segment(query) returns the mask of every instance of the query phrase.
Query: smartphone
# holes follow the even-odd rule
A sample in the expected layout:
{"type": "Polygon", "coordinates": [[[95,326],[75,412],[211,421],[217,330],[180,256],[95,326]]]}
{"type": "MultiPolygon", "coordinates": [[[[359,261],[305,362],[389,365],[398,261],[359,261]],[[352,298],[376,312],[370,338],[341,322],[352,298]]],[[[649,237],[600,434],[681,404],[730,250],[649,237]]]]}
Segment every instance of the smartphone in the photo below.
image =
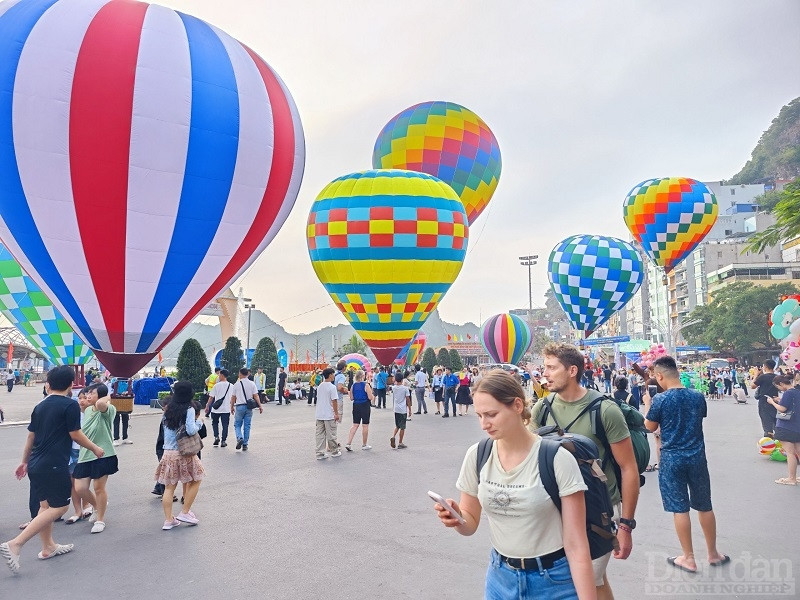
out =
{"type": "Polygon", "coordinates": [[[452,517],[459,521],[460,524],[465,524],[465,521],[461,515],[457,512],[447,503],[443,497],[436,493],[432,491],[428,491],[427,493],[430,498],[441,505],[448,510],[452,517]]]}
{"type": "Polygon", "coordinates": [[[658,393],[658,389],[656,385],[651,385],[649,386],[648,387],[648,392],[651,398],[658,393]]]}

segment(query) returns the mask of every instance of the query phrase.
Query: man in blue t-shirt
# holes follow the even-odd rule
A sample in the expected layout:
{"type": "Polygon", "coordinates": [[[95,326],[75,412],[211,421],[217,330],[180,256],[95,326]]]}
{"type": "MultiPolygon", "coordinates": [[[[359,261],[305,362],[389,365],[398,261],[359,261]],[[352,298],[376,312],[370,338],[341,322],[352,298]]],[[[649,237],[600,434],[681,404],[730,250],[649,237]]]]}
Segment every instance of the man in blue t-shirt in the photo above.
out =
{"type": "Polygon", "coordinates": [[[656,360],[653,366],[656,382],[665,391],[650,398],[649,394],[644,394],[643,401],[646,416],[645,425],[651,432],[661,427],[661,451],[659,485],[665,511],[674,513],[674,521],[683,555],[667,558],[668,563],[681,570],[695,573],[697,568],[693,550],[691,531],[690,508],[697,511],[709,551],[708,562],[714,568],[729,562],[731,558],[718,552],[716,545],[716,522],[711,502],[710,480],[706,458],[702,423],[707,414],[707,406],[703,394],[685,388],[681,383],[680,374],[673,357],[665,356],[656,360]]]}
{"type": "Polygon", "coordinates": [[[453,416],[457,416],[456,407],[456,394],[459,383],[459,378],[452,371],[450,367],[445,367],[445,375],[442,382],[444,387],[445,394],[444,405],[444,413],[443,417],[449,417],[449,409],[452,405],[453,416]]]}
{"type": "Polygon", "coordinates": [[[29,477],[32,490],[40,504],[40,512],[17,537],[0,545],[0,555],[15,575],[20,570],[20,552],[25,543],[39,533],[42,543],[42,550],[38,555],[41,560],[70,552],[75,546],[57,544],[52,538],[52,524],[67,512],[71,498],[72,483],[68,467],[70,459],[73,441],[93,452],[99,459],[105,453],[100,447],[90,441],[81,430],[79,404],[72,399],[71,394],[75,373],[71,366],[60,366],[49,370],[47,377],[47,388],[50,394],[36,405],[32,413],[21,463],[15,471],[17,479],[29,477]]]}
{"type": "Polygon", "coordinates": [[[381,366],[374,380],[374,387],[376,399],[375,408],[386,408],[387,380],[388,378],[385,367],[381,366]]]}

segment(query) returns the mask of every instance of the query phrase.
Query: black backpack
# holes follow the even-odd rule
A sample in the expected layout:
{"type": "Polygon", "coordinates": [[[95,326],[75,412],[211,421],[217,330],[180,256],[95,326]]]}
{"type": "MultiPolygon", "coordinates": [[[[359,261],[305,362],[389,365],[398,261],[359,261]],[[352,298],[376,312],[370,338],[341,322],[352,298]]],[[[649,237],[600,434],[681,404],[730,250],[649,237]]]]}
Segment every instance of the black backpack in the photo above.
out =
{"type": "MultiPolygon", "coordinates": [[[[606,483],[606,477],[599,468],[599,455],[596,445],[587,437],[577,434],[560,435],[551,428],[541,428],[541,442],[538,454],[540,478],[544,487],[557,509],[561,512],[561,500],[554,470],[554,459],[559,447],[563,447],[575,457],[587,488],[584,493],[586,509],[586,526],[591,558],[599,558],[619,547],[616,536],[616,524],[612,521],[613,510],[606,483]]],[[[477,473],[480,481],[480,471],[490,456],[493,442],[490,437],[479,442],[477,454],[477,473]]]]}
{"type": "Polygon", "coordinates": [[[591,421],[592,433],[599,438],[605,452],[601,465],[604,471],[610,460],[615,474],[618,487],[622,490],[622,482],[621,469],[614,459],[602,420],[601,409],[603,400],[614,402],[622,412],[629,430],[632,444],[639,474],[639,486],[642,487],[647,482],[643,475],[649,463],[650,457],[650,447],[646,436],[648,431],[644,426],[644,417],[639,411],[627,403],[605,395],[600,396],[588,404],[573,421],[562,429],[552,410],[552,394],[542,400],[543,405],[537,421],[544,427],[549,416],[551,416],[556,428],[561,431],[566,432],[587,412],[591,412],[591,421]]]}

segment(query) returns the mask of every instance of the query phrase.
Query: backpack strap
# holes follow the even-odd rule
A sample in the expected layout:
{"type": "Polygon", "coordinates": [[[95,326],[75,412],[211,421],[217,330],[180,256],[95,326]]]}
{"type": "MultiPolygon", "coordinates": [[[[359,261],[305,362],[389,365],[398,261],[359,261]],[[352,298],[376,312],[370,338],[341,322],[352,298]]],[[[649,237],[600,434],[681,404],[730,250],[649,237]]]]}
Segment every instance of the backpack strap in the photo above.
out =
{"type": "Polygon", "coordinates": [[[538,453],[539,469],[540,478],[545,489],[558,510],[561,511],[561,500],[558,485],[555,474],[554,463],[555,457],[558,450],[561,445],[559,441],[541,437],[540,446],[538,453]]]}
{"type": "Polygon", "coordinates": [[[546,426],[547,419],[551,416],[557,429],[561,431],[561,428],[552,409],[552,401],[556,394],[552,393],[541,399],[542,403],[542,407],[537,419],[542,427],[546,426]]]}
{"type": "Polygon", "coordinates": [[[481,470],[488,460],[492,450],[493,442],[492,438],[486,438],[479,441],[477,452],[477,461],[476,461],[478,481],[480,482],[480,474],[481,470]]]}
{"type": "MultiPolygon", "coordinates": [[[[583,408],[575,418],[564,429],[564,431],[569,431],[570,429],[585,413],[596,410],[599,414],[599,409],[602,401],[608,397],[604,396],[600,396],[590,402],[587,406],[583,408]]],[[[594,424],[593,429],[594,431],[594,424]]]]}

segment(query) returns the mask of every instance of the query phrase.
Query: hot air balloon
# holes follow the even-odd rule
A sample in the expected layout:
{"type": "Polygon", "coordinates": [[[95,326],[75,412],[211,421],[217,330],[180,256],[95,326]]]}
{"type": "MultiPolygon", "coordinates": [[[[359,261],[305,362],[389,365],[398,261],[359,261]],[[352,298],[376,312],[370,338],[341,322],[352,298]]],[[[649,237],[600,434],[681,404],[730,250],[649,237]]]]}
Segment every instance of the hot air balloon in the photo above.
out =
{"type": "Polygon", "coordinates": [[[347,364],[346,369],[354,369],[361,370],[367,373],[371,372],[371,363],[367,357],[358,353],[351,353],[346,355],[342,356],[340,360],[344,360],[347,364]]]}
{"type": "Polygon", "coordinates": [[[0,312],[24,335],[31,347],[45,355],[51,363],[56,365],[79,364],[86,364],[93,355],[88,346],[75,334],[70,326],[31,278],[27,276],[5,246],[0,243],[0,312]]]}
{"type": "Polygon", "coordinates": [[[497,363],[504,363],[515,364],[519,362],[527,351],[532,341],[531,331],[527,324],[518,316],[506,313],[502,313],[493,316],[486,320],[481,327],[481,340],[482,344],[493,361],[497,363]]]}
{"type": "Polygon", "coordinates": [[[298,193],[304,162],[304,142],[299,116],[287,89],[272,69],[250,49],[218,29],[194,17],[147,3],[95,0],[21,0],[0,5],[0,239],[113,375],[130,376],[145,364],[258,256],[285,221],[298,193]]]}
{"type": "Polygon", "coordinates": [[[624,220],[631,234],[654,264],[665,269],[668,273],[687,256],[708,233],[716,222],[718,214],[718,205],[715,197],[704,183],[688,178],[663,178],[644,181],[633,188],[626,197],[623,206],[624,220]]]}
{"type": "Polygon", "coordinates": [[[375,143],[372,162],[375,169],[405,169],[427,173],[440,179],[452,187],[462,200],[471,226],[490,201],[497,186],[501,170],[501,156],[496,138],[484,121],[473,112],[455,103],[438,101],[420,103],[408,108],[394,117],[384,126],[375,143]]]}
{"type": "Polygon", "coordinates": [[[307,225],[307,242],[313,268],[339,309],[383,365],[391,364],[405,344],[413,337],[443,297],[460,271],[466,252],[469,230],[463,205],[451,187],[427,174],[398,170],[374,170],[346,175],[335,180],[324,188],[312,206],[307,225]]]}
{"type": "Polygon", "coordinates": [[[419,331],[412,339],[406,357],[406,365],[415,365],[420,361],[422,354],[426,348],[427,338],[426,334],[422,331],[419,331]]]}
{"type": "Polygon", "coordinates": [[[548,275],[555,296],[575,328],[589,335],[629,301],[643,282],[643,264],[635,248],[627,242],[611,237],[583,235],[575,235],[567,238],[556,245],[549,256],[548,275]]]}

